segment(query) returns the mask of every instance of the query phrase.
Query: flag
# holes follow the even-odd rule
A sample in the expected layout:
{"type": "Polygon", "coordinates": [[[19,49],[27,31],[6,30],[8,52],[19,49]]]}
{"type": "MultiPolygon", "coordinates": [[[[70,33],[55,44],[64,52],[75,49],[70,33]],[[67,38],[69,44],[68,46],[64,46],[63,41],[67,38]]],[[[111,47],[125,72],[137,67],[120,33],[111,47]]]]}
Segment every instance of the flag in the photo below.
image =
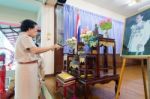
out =
{"type": "Polygon", "coordinates": [[[80,42],[80,31],[81,33],[80,27],[81,29],[80,16],[78,12],[76,19],[75,34],[75,38],[76,37],[78,42],[80,42]]]}

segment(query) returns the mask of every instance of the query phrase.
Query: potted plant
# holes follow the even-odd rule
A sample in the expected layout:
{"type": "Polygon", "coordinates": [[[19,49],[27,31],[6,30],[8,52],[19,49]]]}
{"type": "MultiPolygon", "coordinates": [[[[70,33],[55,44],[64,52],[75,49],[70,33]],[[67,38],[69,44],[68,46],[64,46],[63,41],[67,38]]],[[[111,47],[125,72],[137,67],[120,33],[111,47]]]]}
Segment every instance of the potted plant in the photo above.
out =
{"type": "Polygon", "coordinates": [[[109,18],[102,20],[99,25],[100,25],[101,30],[105,31],[104,32],[103,36],[104,38],[108,38],[108,30],[112,28],[112,20],[109,18]]]}

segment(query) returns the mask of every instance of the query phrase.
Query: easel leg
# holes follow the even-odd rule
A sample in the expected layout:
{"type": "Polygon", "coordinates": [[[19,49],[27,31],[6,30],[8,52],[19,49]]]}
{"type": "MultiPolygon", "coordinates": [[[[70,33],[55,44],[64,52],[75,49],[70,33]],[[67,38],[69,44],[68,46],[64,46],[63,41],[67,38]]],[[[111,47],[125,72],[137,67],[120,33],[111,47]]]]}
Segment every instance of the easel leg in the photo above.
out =
{"type": "Polygon", "coordinates": [[[150,98],[150,58],[148,58],[147,61],[147,71],[148,83],[148,98],[150,98]]]}
{"type": "Polygon", "coordinates": [[[144,70],[144,60],[141,60],[141,67],[142,71],[143,81],[144,87],[145,99],[148,99],[147,92],[146,79],[145,73],[144,70]]]}
{"type": "Polygon", "coordinates": [[[119,82],[116,95],[115,99],[118,99],[119,95],[122,82],[123,76],[125,70],[125,66],[126,60],[124,57],[123,62],[120,74],[119,81],[119,82]]]}

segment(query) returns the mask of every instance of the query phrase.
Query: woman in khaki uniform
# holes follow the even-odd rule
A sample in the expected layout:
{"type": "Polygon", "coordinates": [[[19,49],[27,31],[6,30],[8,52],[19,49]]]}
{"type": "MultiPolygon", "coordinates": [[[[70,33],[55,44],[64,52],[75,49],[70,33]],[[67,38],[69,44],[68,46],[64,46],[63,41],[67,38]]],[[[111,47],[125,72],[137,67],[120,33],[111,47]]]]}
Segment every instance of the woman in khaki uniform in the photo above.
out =
{"type": "Polygon", "coordinates": [[[15,99],[38,99],[39,88],[38,75],[38,59],[37,54],[45,52],[51,50],[53,51],[55,48],[57,49],[61,48],[57,45],[47,47],[39,48],[41,47],[36,47],[36,46],[33,41],[32,38],[36,36],[37,34],[38,28],[37,23],[31,20],[24,20],[21,25],[21,32],[18,38],[16,43],[15,54],[15,58],[17,62],[18,63],[16,67],[15,78],[15,99]]]}

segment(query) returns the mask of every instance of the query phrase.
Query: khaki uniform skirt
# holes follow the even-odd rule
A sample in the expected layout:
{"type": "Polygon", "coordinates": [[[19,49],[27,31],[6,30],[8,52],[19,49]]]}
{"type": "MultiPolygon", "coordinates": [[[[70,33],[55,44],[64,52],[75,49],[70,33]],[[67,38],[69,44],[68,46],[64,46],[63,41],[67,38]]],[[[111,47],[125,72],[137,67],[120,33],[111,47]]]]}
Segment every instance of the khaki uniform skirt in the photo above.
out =
{"type": "Polygon", "coordinates": [[[15,99],[38,99],[39,92],[39,88],[38,73],[38,65],[37,63],[27,64],[20,64],[18,63],[16,67],[15,78],[15,99]]]}

